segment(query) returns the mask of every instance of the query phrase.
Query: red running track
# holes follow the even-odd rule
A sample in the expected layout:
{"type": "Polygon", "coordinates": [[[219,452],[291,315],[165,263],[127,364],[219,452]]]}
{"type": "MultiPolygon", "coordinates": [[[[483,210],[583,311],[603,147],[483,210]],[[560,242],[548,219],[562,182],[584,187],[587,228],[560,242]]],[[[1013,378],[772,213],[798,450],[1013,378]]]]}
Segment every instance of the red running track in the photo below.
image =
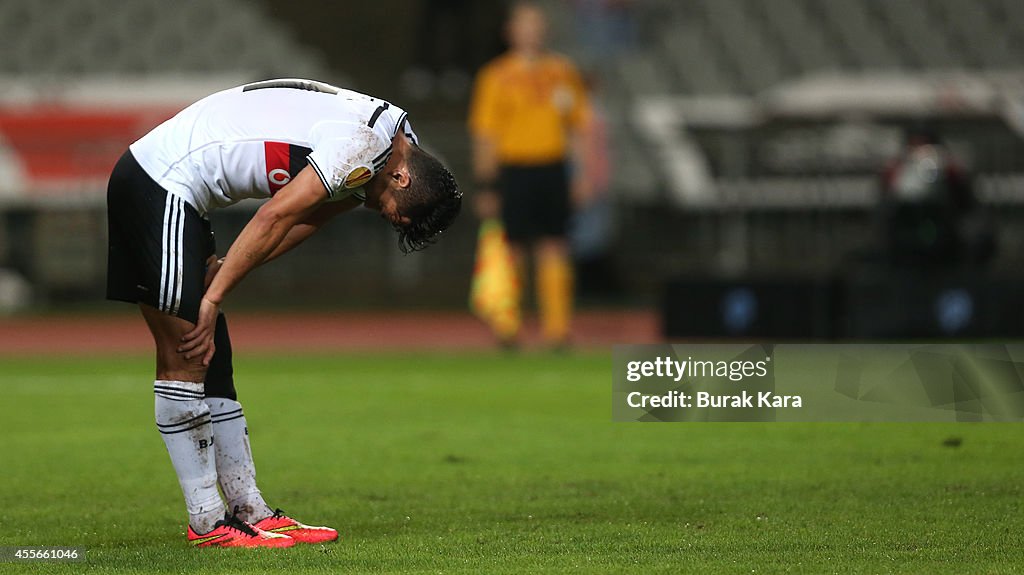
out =
{"type": "MultiPolygon", "coordinates": [[[[273,313],[240,312],[228,316],[234,350],[241,353],[278,351],[301,352],[417,350],[431,351],[485,350],[496,346],[486,326],[467,313],[441,312],[385,312],[273,313]]],[[[43,316],[0,319],[0,356],[107,353],[146,353],[152,351],[152,341],[140,315],[118,314],[109,316],[43,316]]],[[[653,343],[660,340],[658,319],[653,311],[588,311],[579,313],[574,322],[573,345],[587,349],[607,347],[619,343],[653,343]]],[[[528,349],[541,345],[535,327],[528,323],[524,333],[524,347],[528,349]]]]}

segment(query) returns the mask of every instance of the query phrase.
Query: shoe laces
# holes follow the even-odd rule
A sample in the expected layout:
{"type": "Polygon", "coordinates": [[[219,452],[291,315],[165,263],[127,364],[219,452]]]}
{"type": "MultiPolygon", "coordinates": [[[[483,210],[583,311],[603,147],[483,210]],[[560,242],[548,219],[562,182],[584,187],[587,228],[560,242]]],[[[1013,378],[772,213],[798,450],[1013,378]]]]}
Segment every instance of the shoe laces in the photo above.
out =
{"type": "Polygon", "coordinates": [[[236,506],[231,514],[226,514],[224,520],[222,520],[223,525],[236,530],[246,535],[254,537],[257,536],[257,532],[247,523],[241,520],[237,515],[239,510],[239,506],[236,506]]]}

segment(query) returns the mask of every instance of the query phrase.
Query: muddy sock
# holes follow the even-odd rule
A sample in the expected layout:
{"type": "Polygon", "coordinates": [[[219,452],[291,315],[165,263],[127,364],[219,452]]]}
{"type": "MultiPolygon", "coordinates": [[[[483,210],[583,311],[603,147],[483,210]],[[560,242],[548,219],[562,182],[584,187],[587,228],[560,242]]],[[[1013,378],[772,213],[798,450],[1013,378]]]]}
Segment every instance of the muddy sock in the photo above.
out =
{"type": "Polygon", "coordinates": [[[169,454],[183,493],[192,529],[199,534],[210,532],[224,513],[224,506],[217,489],[217,473],[215,464],[214,439],[209,407],[203,400],[203,383],[157,380],[154,384],[156,425],[161,434],[169,454]]]}
{"type": "Polygon", "coordinates": [[[219,484],[230,509],[238,508],[238,516],[245,521],[254,523],[273,514],[273,510],[264,501],[256,483],[256,474],[249,442],[247,423],[240,403],[226,398],[206,398],[206,402],[209,406],[212,419],[213,433],[217,443],[216,456],[216,466],[219,484]]]}

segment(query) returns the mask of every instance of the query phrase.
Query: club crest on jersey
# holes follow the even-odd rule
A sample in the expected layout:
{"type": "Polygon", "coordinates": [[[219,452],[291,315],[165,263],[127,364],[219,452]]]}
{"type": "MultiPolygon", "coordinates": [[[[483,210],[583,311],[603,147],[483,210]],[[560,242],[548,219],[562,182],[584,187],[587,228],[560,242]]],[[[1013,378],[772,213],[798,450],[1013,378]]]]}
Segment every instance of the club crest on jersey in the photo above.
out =
{"type": "Polygon", "coordinates": [[[285,170],[280,168],[276,168],[268,172],[268,180],[272,186],[276,186],[279,188],[290,182],[292,176],[285,170]]]}
{"type": "Polygon", "coordinates": [[[360,166],[351,171],[345,180],[344,187],[349,189],[363,186],[372,178],[373,174],[371,170],[364,166],[360,166]]]}
{"type": "Polygon", "coordinates": [[[274,194],[290,182],[308,163],[307,156],[311,153],[312,149],[293,144],[267,141],[264,145],[265,151],[266,175],[270,193],[274,194]]]}

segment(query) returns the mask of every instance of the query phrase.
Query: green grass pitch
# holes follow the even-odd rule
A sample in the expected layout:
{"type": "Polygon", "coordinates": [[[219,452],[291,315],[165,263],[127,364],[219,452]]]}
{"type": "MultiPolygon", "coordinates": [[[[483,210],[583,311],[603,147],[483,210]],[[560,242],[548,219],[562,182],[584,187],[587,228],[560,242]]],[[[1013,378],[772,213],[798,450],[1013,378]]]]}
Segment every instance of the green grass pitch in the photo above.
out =
{"type": "Polygon", "coordinates": [[[152,418],[151,367],[148,358],[94,358],[0,359],[0,462],[0,546],[63,545],[88,547],[88,564],[0,564],[0,573],[602,573],[1014,573],[1024,568],[1022,501],[1024,490],[1024,434],[1019,424],[640,424],[611,422],[610,358],[605,354],[550,356],[392,354],[254,358],[243,353],[236,358],[236,379],[247,414],[261,485],[268,501],[304,521],[338,526],[344,538],[337,544],[278,551],[196,550],[185,545],[182,497],[152,418]],[[943,445],[951,436],[963,439],[959,447],[943,445]]]}

